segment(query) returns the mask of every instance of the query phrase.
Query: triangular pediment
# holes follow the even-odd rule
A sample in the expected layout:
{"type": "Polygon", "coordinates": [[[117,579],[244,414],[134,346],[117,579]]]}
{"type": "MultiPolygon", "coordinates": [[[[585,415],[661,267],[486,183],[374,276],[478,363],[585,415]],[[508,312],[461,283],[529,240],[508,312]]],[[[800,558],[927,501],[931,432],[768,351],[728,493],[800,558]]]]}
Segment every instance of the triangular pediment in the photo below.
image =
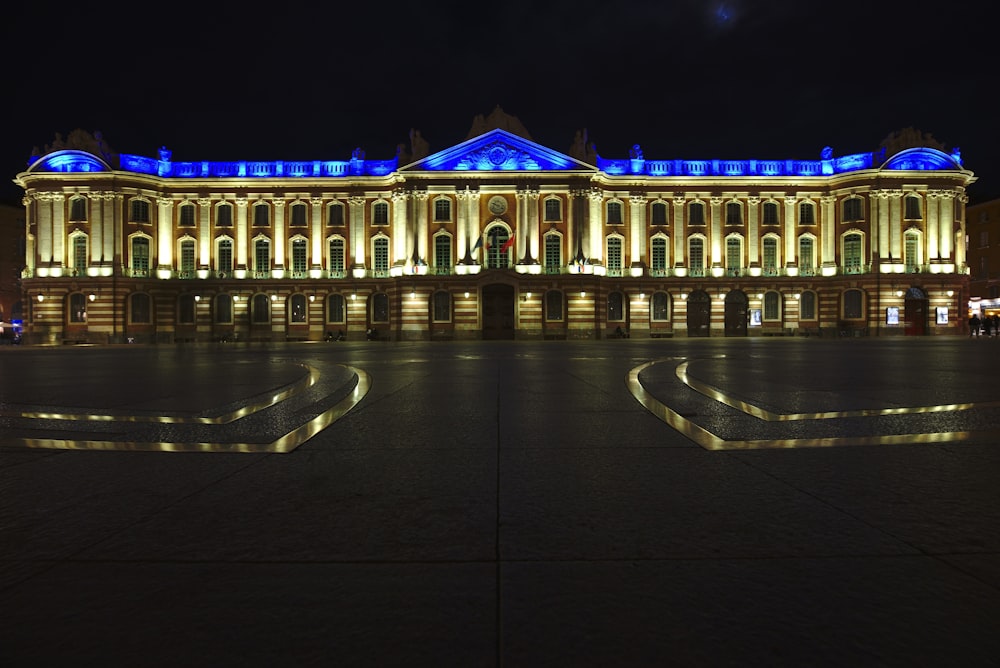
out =
{"type": "Polygon", "coordinates": [[[495,129],[454,146],[421,159],[403,167],[400,171],[561,171],[595,170],[593,166],[501,129],[495,129]]]}

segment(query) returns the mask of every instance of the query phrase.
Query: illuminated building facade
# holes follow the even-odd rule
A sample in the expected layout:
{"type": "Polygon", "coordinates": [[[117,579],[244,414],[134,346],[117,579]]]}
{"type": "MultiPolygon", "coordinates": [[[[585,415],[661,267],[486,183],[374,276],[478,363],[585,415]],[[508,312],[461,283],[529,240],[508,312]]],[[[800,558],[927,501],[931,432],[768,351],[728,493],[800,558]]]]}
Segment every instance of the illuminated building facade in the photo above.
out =
{"type": "Polygon", "coordinates": [[[410,153],[372,161],[359,148],[346,160],[249,162],[175,162],[165,148],[155,157],[110,153],[99,138],[84,148],[58,145],[35,157],[16,180],[25,192],[27,247],[22,283],[27,343],[323,340],[330,332],[358,340],[371,328],[393,340],[575,338],[696,336],[945,334],[963,330],[968,296],[965,221],[966,187],[975,180],[957,153],[922,145],[835,157],[829,148],[816,160],[703,160],[647,159],[638,145],[623,159],[601,158],[581,133],[566,154],[541,145],[509,123],[480,124],[466,141],[430,155],[418,135],[410,153]]]}
{"type": "Polygon", "coordinates": [[[1000,198],[969,206],[967,211],[968,253],[968,263],[970,270],[970,312],[979,316],[1000,314],[1000,198]]]}

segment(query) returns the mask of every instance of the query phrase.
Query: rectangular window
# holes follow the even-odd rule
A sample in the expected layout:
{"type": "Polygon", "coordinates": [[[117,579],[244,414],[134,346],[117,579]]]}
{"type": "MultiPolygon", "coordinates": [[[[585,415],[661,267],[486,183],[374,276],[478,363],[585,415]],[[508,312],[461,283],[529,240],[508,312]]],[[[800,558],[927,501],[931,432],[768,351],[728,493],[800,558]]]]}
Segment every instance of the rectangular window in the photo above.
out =
{"type": "Polygon", "coordinates": [[[75,222],[83,222],[87,220],[86,201],[83,197],[77,197],[72,199],[70,205],[70,221],[75,222]]]}
{"type": "Polygon", "coordinates": [[[701,238],[691,239],[689,246],[689,268],[692,276],[704,276],[704,243],[701,238]]]}
{"type": "Polygon", "coordinates": [[[622,271],[623,258],[622,257],[622,241],[619,237],[608,238],[607,247],[607,268],[610,275],[620,275],[622,271]]]}
{"type": "Polygon", "coordinates": [[[376,202],[373,207],[372,225],[388,225],[389,211],[388,202],[376,202]]]}
{"type": "Polygon", "coordinates": [[[447,222],[451,220],[451,201],[445,198],[439,198],[434,201],[434,218],[435,222],[447,222]]]}
{"type": "Polygon", "coordinates": [[[217,270],[228,276],[232,272],[233,266],[233,244],[231,240],[225,239],[221,239],[218,244],[217,270]]]}
{"type": "Polygon", "coordinates": [[[80,275],[85,272],[88,264],[87,259],[87,237],[80,235],[73,238],[73,266],[75,275],[80,275]]]}
{"type": "Polygon", "coordinates": [[[814,275],[815,270],[814,249],[813,240],[810,238],[802,238],[799,243],[799,263],[798,263],[800,274],[805,275],[814,275]]]}
{"type": "Polygon", "coordinates": [[[780,225],[779,216],[779,210],[778,205],[774,202],[765,202],[763,205],[763,216],[762,225],[780,225]]]}
{"type": "Polygon", "coordinates": [[[233,216],[232,214],[233,206],[226,204],[218,206],[216,218],[216,227],[233,227],[233,216]]]}
{"type": "Polygon", "coordinates": [[[905,199],[905,208],[904,219],[911,220],[916,220],[922,218],[921,209],[921,201],[919,197],[915,196],[907,196],[905,199]]]}
{"type": "Polygon", "coordinates": [[[739,276],[742,268],[742,245],[740,239],[736,238],[730,238],[726,240],[726,270],[728,276],[739,276]]]}
{"type": "Polygon", "coordinates": [[[180,207],[179,224],[180,227],[191,227],[195,226],[195,206],[192,204],[185,204],[180,207]]]}
{"type": "Polygon", "coordinates": [[[296,227],[303,227],[307,226],[307,206],[302,203],[292,205],[291,210],[291,226],[296,227]]]}
{"type": "Polygon", "coordinates": [[[344,213],[344,208],[342,204],[336,203],[330,205],[329,209],[328,226],[342,226],[345,224],[344,213]]]}
{"type": "Polygon", "coordinates": [[[377,274],[387,274],[389,269],[389,246],[387,238],[380,238],[375,240],[373,244],[374,268],[377,274]]]}
{"type": "Polygon", "coordinates": [[[258,227],[265,227],[269,226],[269,206],[265,204],[261,204],[253,206],[253,226],[258,227]]]}
{"type": "Polygon", "coordinates": [[[150,247],[148,238],[135,238],[132,242],[132,259],[131,266],[133,276],[148,276],[150,258],[149,253],[150,247]]]}
{"type": "Polygon", "coordinates": [[[917,272],[919,268],[918,249],[918,237],[914,234],[907,234],[905,237],[904,251],[905,265],[905,271],[909,273],[913,273],[917,272]]]}
{"type": "Polygon", "coordinates": [[[726,225],[737,226],[742,225],[742,218],[741,216],[742,208],[740,204],[736,202],[730,202],[726,204],[726,225]]]}
{"type": "Polygon", "coordinates": [[[861,273],[862,246],[861,248],[862,241],[861,236],[857,234],[851,234],[844,238],[843,246],[844,250],[844,264],[845,272],[851,274],[861,273]]]}
{"type": "Polygon", "coordinates": [[[656,202],[652,204],[651,211],[651,224],[657,226],[663,226],[668,224],[667,209],[667,205],[662,202],[656,202]]]}
{"type": "Polygon", "coordinates": [[[561,221],[561,201],[557,198],[553,197],[545,200],[544,220],[547,222],[561,221]]]}
{"type": "Polygon", "coordinates": [[[842,222],[854,222],[863,220],[862,199],[859,197],[852,197],[843,201],[842,216],[842,222]]]}
{"type": "Polygon", "coordinates": [[[777,269],[778,261],[777,257],[778,249],[777,239],[770,237],[763,240],[762,251],[763,249],[762,268],[764,275],[771,276],[777,275],[777,269]]]}
{"type": "Polygon", "coordinates": [[[150,223],[150,211],[149,202],[144,200],[134,199],[130,201],[130,222],[139,223],[150,223]]]}
{"type": "Polygon", "coordinates": [[[623,223],[622,206],[620,202],[609,202],[607,206],[607,224],[612,225],[619,225],[623,223]]]}
{"type": "Polygon", "coordinates": [[[799,206],[799,225],[815,225],[814,211],[814,207],[812,203],[808,202],[802,202],[799,206]]]}
{"type": "Polygon", "coordinates": [[[269,242],[265,240],[258,240],[254,246],[254,269],[258,277],[264,277],[270,272],[270,255],[269,242]]]}
{"type": "Polygon", "coordinates": [[[704,226],[705,224],[704,205],[698,201],[690,205],[689,212],[689,224],[693,226],[704,226]]]}

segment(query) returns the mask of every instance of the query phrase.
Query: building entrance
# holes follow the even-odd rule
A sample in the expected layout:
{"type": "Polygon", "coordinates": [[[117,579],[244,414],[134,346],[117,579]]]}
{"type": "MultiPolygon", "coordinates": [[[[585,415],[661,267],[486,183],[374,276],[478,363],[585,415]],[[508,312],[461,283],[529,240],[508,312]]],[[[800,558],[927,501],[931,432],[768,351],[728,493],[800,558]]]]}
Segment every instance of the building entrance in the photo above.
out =
{"type": "Polygon", "coordinates": [[[707,293],[701,290],[697,290],[689,294],[687,301],[687,322],[688,336],[693,337],[708,337],[710,333],[711,303],[711,299],[707,293]]]}
{"type": "Polygon", "coordinates": [[[482,316],[482,335],[484,340],[515,339],[515,291],[513,286],[502,284],[492,284],[483,287],[481,296],[482,316]]]}
{"type": "Polygon", "coordinates": [[[725,336],[747,336],[748,314],[748,299],[745,293],[739,290],[732,290],[726,295],[725,302],[725,336]]]}
{"type": "Polygon", "coordinates": [[[926,334],[926,329],[928,306],[928,301],[924,292],[920,288],[912,287],[906,293],[904,304],[905,331],[905,335],[921,336],[926,334]]]}

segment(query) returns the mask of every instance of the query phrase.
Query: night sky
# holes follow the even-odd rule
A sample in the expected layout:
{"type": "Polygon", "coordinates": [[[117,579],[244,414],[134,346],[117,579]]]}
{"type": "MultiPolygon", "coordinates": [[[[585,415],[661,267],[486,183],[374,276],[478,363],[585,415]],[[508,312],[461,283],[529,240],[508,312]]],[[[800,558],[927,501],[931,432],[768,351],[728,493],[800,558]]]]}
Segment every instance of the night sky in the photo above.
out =
{"type": "Polygon", "coordinates": [[[6,126],[0,149],[4,200],[19,202],[20,190],[10,182],[32,153],[77,128],[99,132],[116,152],[152,156],[165,145],[177,160],[346,160],[357,146],[373,159],[390,159],[415,127],[435,152],[465,140],[475,115],[487,115],[498,105],[522,122],[535,141],[566,153],[577,130],[586,128],[601,157],[625,158],[633,144],[640,144],[647,159],[817,159],[825,145],[837,155],[873,151],[890,132],[913,126],[949,148],[960,147],[965,165],[980,177],[970,190],[972,203],[1000,197],[1000,140],[993,103],[1000,59],[991,35],[990,2],[746,0],[558,1],[464,2],[387,3],[250,4],[174,3],[114,11],[114,3],[54,9],[41,2],[16,4],[2,25],[6,126]]]}

